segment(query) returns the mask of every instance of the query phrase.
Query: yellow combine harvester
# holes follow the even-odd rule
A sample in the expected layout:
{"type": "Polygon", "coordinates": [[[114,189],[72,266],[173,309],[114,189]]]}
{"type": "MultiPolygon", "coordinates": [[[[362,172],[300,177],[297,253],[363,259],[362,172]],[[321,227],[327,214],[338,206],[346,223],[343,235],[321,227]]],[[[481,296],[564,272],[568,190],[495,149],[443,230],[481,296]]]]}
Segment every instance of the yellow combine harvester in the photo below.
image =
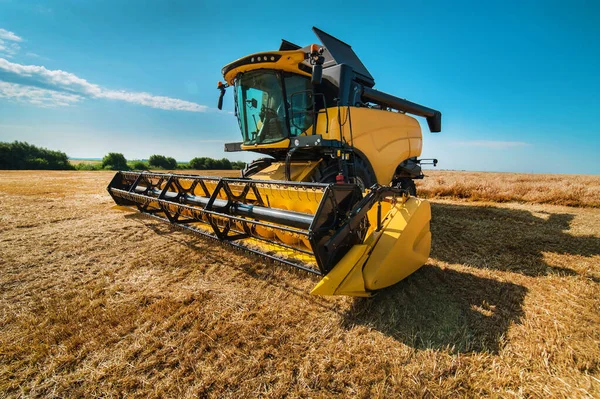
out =
{"type": "Polygon", "coordinates": [[[420,154],[423,140],[419,123],[406,113],[425,117],[432,132],[441,131],[441,112],[374,90],[375,81],[350,46],[313,27],[322,44],[300,47],[284,40],[279,50],[253,54],[226,65],[222,71],[226,83],[219,82],[219,110],[227,87],[233,87],[236,113],[241,128],[242,142],[225,144],[225,151],[253,151],[271,156],[253,162],[243,170],[241,178],[222,178],[154,173],[118,172],[108,186],[108,191],[118,205],[130,206],[193,232],[208,236],[266,257],[323,276],[311,294],[369,296],[376,290],[395,284],[422,266],[429,256],[431,242],[429,202],[417,198],[413,179],[422,178],[420,154]]]}

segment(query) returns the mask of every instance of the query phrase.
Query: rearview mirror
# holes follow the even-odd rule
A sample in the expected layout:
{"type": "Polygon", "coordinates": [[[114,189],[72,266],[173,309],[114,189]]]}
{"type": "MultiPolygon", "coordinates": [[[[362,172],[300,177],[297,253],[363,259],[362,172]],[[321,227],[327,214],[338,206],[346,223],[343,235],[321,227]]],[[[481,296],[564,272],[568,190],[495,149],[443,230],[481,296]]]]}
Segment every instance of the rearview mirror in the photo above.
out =
{"type": "Polygon", "coordinates": [[[222,110],[223,102],[223,98],[225,93],[224,89],[220,94],[218,101],[218,109],[221,110],[222,110]]]}
{"type": "Polygon", "coordinates": [[[311,82],[314,86],[315,85],[321,84],[322,80],[322,74],[323,68],[322,64],[314,64],[312,67],[312,75],[311,82]]]}
{"type": "Polygon", "coordinates": [[[225,94],[226,88],[229,86],[220,82],[218,82],[218,88],[220,91],[220,95],[218,101],[218,109],[221,110],[222,110],[223,102],[223,98],[225,94]]]}
{"type": "Polygon", "coordinates": [[[246,100],[247,105],[251,108],[257,108],[258,104],[256,99],[254,98],[253,98],[249,100],[246,100]]]}

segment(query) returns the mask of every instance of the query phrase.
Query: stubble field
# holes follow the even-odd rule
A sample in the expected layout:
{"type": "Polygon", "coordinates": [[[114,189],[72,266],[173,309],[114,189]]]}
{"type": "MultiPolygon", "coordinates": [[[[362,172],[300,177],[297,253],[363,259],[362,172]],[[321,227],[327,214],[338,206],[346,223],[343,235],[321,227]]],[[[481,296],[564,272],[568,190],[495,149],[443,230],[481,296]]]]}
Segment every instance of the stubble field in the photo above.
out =
{"type": "Polygon", "coordinates": [[[323,398],[336,397],[382,398],[397,397],[600,397],[600,177],[434,172],[418,189],[432,200],[433,249],[427,265],[402,282],[369,299],[311,297],[308,292],[318,279],[183,232],[141,215],[114,210],[105,188],[112,176],[111,172],[0,171],[0,397],[198,397],[202,398],[299,397],[323,398]]]}

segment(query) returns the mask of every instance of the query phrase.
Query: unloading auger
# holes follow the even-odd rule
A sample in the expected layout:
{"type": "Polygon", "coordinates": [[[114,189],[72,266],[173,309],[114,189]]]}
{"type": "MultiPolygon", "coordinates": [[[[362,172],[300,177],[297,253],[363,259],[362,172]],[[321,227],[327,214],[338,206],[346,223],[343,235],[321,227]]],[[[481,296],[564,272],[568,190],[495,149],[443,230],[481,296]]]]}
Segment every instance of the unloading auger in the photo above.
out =
{"type": "Polygon", "coordinates": [[[242,142],[225,144],[225,152],[250,151],[268,155],[249,164],[241,173],[241,178],[223,178],[143,172],[118,172],[107,187],[116,204],[132,207],[177,226],[321,276],[311,294],[368,296],[377,290],[394,284],[415,271],[428,260],[431,243],[429,202],[416,197],[415,179],[424,178],[420,165],[430,160],[421,159],[422,137],[420,125],[410,114],[425,117],[431,132],[441,132],[441,112],[374,89],[374,79],[349,45],[318,29],[312,29],[324,46],[313,45],[302,47],[284,40],[278,50],[251,54],[227,65],[221,70],[226,83],[218,83],[220,110],[228,87],[233,87],[236,113],[242,136],[242,142]]]}
{"type": "Polygon", "coordinates": [[[430,250],[431,236],[429,229],[430,210],[428,202],[409,196],[407,192],[397,187],[374,186],[364,195],[356,184],[332,184],[207,177],[143,172],[118,172],[108,186],[108,191],[118,205],[136,207],[140,212],[148,214],[190,231],[226,242],[232,245],[324,277],[310,293],[321,295],[338,295],[369,296],[373,291],[394,284],[420,267],[427,259],[430,250]]]}

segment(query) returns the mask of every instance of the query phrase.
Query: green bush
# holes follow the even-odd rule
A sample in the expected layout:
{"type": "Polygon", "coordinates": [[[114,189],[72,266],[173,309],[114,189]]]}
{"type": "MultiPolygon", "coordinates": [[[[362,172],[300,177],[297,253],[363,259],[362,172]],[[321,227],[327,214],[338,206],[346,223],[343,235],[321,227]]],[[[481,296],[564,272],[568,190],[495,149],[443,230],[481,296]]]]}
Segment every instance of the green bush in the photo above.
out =
{"type": "Polygon", "coordinates": [[[45,170],[49,169],[49,161],[43,158],[36,158],[34,159],[30,159],[29,162],[29,167],[32,169],[36,169],[36,170],[40,169],[45,170]]]}
{"type": "Polygon", "coordinates": [[[145,162],[141,161],[136,161],[132,163],[131,167],[135,170],[146,170],[149,168],[147,164],[145,162]]]}
{"type": "Polygon", "coordinates": [[[247,162],[239,161],[235,161],[231,163],[232,167],[232,169],[237,170],[241,170],[245,168],[247,164],[245,163],[247,162]]]}
{"type": "Polygon", "coordinates": [[[32,145],[25,142],[14,141],[13,143],[0,142],[0,169],[34,169],[57,170],[72,170],[75,168],[69,163],[67,155],[63,152],[50,150],[32,145]]]}
{"type": "Polygon", "coordinates": [[[178,164],[176,160],[177,159],[175,159],[171,157],[167,157],[166,160],[166,164],[165,168],[168,169],[177,169],[178,164]]]}
{"type": "Polygon", "coordinates": [[[123,154],[119,153],[109,153],[103,158],[102,163],[102,168],[112,170],[128,170],[129,168],[126,160],[123,154]]]}
{"type": "Polygon", "coordinates": [[[209,158],[203,157],[200,158],[196,157],[192,159],[191,159],[188,165],[191,169],[195,169],[200,170],[206,169],[206,160],[209,158]]]}
{"type": "Polygon", "coordinates": [[[170,157],[166,157],[162,155],[156,155],[156,154],[149,157],[149,164],[150,166],[155,168],[170,169],[176,169],[177,167],[177,162],[174,158],[170,157]]]}
{"type": "Polygon", "coordinates": [[[93,171],[102,169],[102,164],[100,163],[80,163],[76,165],[75,164],[75,169],[78,170],[89,171],[93,171]]]}
{"type": "Polygon", "coordinates": [[[191,160],[190,159],[189,166],[192,169],[205,170],[222,170],[241,169],[245,166],[245,162],[232,162],[226,158],[218,159],[214,159],[206,157],[198,157],[191,160]]]}
{"type": "Polygon", "coordinates": [[[222,159],[217,161],[217,165],[216,169],[229,170],[233,169],[232,168],[232,165],[230,160],[226,158],[222,158],[222,159]]]}

